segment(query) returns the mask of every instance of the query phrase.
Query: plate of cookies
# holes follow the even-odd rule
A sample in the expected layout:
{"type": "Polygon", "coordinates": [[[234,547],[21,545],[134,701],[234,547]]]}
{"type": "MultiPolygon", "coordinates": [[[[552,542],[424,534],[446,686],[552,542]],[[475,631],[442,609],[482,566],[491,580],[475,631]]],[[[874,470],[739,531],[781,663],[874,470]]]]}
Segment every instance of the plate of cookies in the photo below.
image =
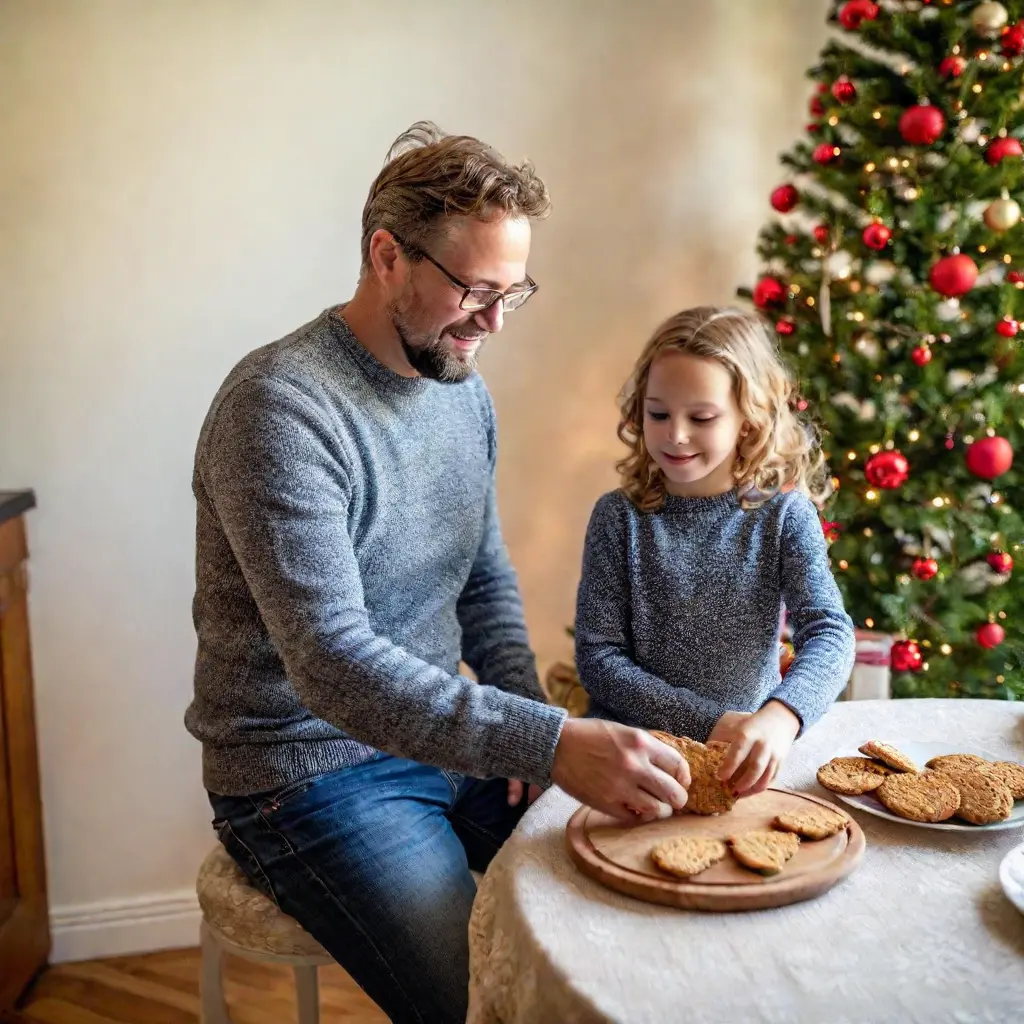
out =
{"type": "Polygon", "coordinates": [[[688,759],[692,778],[686,810],[655,821],[630,826],[583,805],[566,826],[568,854],[581,871],[607,887],[645,901],[687,909],[710,911],[740,911],[777,907],[820,896],[857,869],[865,848],[864,834],[857,823],[840,807],[815,795],[775,788],[739,800],[716,778],[728,747],[655,733],[659,739],[676,747],[688,759]]]}
{"type": "Polygon", "coordinates": [[[960,832],[990,831],[1024,826],[1024,764],[1002,759],[987,751],[934,742],[902,742],[898,745],[871,739],[860,746],[857,755],[835,757],[817,770],[818,782],[845,803],[879,817],[917,827],[960,832]]]}

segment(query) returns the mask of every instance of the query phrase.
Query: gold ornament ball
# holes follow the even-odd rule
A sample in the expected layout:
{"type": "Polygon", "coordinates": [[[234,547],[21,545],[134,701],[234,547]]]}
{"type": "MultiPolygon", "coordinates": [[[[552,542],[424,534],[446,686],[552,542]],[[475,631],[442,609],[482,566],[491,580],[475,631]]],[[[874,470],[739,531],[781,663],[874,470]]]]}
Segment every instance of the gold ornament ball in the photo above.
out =
{"type": "Polygon", "coordinates": [[[1017,225],[1021,218],[1021,209],[1017,202],[1011,199],[1001,199],[993,200],[986,209],[983,216],[985,224],[992,230],[998,232],[1004,232],[1017,225]]]}
{"type": "Polygon", "coordinates": [[[977,34],[985,38],[994,39],[998,37],[1001,31],[1008,21],[1008,13],[1003,4],[996,2],[983,2],[976,7],[971,16],[972,27],[977,34]]]}

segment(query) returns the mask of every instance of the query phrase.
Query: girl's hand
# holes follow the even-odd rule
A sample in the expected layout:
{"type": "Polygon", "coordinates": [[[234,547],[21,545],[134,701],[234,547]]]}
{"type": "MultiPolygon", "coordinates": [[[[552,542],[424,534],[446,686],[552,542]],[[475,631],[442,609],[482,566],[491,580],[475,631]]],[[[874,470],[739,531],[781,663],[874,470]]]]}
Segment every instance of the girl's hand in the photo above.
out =
{"type": "Polygon", "coordinates": [[[752,796],[765,790],[775,778],[786,758],[800,728],[800,720],[787,706],[773,699],[757,712],[731,726],[730,748],[719,772],[719,780],[728,783],[736,796],[752,796]]]}
{"type": "Polygon", "coordinates": [[[726,711],[716,724],[708,738],[708,742],[720,742],[731,744],[737,737],[738,731],[743,724],[753,716],[751,712],[726,711]]]}

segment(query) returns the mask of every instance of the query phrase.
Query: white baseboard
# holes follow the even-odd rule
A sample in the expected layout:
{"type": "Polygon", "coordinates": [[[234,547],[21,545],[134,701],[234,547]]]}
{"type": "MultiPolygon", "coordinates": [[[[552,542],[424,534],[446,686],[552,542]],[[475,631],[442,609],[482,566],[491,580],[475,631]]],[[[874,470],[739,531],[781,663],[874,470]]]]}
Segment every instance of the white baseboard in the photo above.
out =
{"type": "Polygon", "coordinates": [[[51,963],[58,963],[150,952],[159,950],[197,946],[199,941],[200,912],[196,895],[193,889],[123,900],[98,902],[53,909],[51,913],[52,950],[51,963]]]}

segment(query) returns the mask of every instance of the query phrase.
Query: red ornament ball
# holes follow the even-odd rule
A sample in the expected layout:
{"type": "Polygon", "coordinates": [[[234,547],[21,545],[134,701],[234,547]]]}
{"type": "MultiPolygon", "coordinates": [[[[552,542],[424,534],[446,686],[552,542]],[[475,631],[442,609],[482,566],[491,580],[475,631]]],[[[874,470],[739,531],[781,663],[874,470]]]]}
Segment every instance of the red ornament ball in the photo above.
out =
{"type": "Polygon", "coordinates": [[[813,96],[809,103],[809,111],[813,116],[818,117],[822,116],[825,112],[825,105],[819,96],[813,96]]]}
{"type": "Polygon", "coordinates": [[[865,476],[869,483],[882,489],[891,490],[898,488],[909,478],[909,463],[905,456],[899,451],[884,451],[872,455],[865,464],[865,476]]]}
{"type": "Polygon", "coordinates": [[[982,438],[972,443],[966,450],[966,464],[969,471],[977,477],[988,480],[992,480],[1008,471],[1012,466],[1014,454],[1009,441],[1005,437],[996,436],[982,438]]]}
{"type": "Polygon", "coordinates": [[[764,277],[758,281],[753,291],[753,301],[757,307],[762,309],[781,305],[785,302],[786,294],[786,286],[774,277],[764,277]]]}
{"type": "Polygon", "coordinates": [[[824,224],[816,226],[813,230],[813,236],[818,244],[823,245],[828,244],[830,237],[830,230],[828,226],[824,224]]]}
{"type": "Polygon", "coordinates": [[[837,160],[841,152],[838,146],[831,143],[823,143],[815,147],[812,156],[813,160],[817,163],[824,165],[831,164],[837,160]]]}
{"type": "Polygon", "coordinates": [[[824,520],[822,523],[822,531],[827,541],[832,542],[838,539],[842,527],[840,522],[824,520]]]}
{"type": "Polygon", "coordinates": [[[885,248],[891,238],[892,232],[887,226],[879,222],[875,222],[867,226],[862,233],[862,240],[868,247],[874,250],[879,251],[885,248]]]}
{"type": "Polygon", "coordinates": [[[1011,572],[1014,564],[1012,556],[1006,552],[996,551],[990,553],[987,557],[987,561],[991,568],[997,573],[1005,575],[1011,572]]]}
{"type": "Polygon", "coordinates": [[[965,69],[967,63],[964,57],[957,55],[949,55],[942,60],[939,65],[938,70],[941,76],[949,78],[955,78],[960,76],[965,69]]]}
{"type": "Polygon", "coordinates": [[[790,336],[795,332],[796,328],[794,321],[787,318],[778,320],[775,326],[778,334],[784,336],[790,336]]]}
{"type": "Polygon", "coordinates": [[[770,199],[772,207],[779,212],[785,213],[791,211],[797,204],[799,200],[799,194],[796,188],[790,184],[785,184],[778,187],[772,191],[770,199]]]}
{"type": "Polygon", "coordinates": [[[1009,136],[995,138],[987,147],[985,151],[985,159],[992,166],[998,165],[1004,158],[1020,158],[1024,153],[1024,149],[1018,139],[1009,136]]]}
{"type": "Polygon", "coordinates": [[[1006,282],[1014,284],[1020,284],[1024,283],[1024,271],[1016,270],[1009,270],[1006,275],[1006,282]]]}
{"type": "Polygon", "coordinates": [[[996,328],[997,333],[1006,338],[1014,337],[1018,333],[1019,325],[1017,321],[1009,317],[1005,317],[997,323],[996,328]]]}
{"type": "Polygon", "coordinates": [[[846,104],[852,103],[856,100],[857,94],[856,88],[853,82],[847,78],[843,77],[836,80],[831,87],[831,94],[839,103],[846,104]]]}
{"type": "Polygon", "coordinates": [[[870,0],[848,0],[839,13],[839,21],[845,29],[852,31],[859,29],[864,20],[875,20],[879,12],[879,6],[870,0]]]}
{"type": "Polygon", "coordinates": [[[891,666],[894,671],[901,672],[915,672],[920,670],[923,663],[923,655],[916,641],[904,640],[906,641],[897,641],[892,644],[890,655],[891,666]]]}
{"type": "Polygon", "coordinates": [[[967,293],[973,287],[978,275],[978,268],[972,259],[965,254],[955,254],[943,258],[936,262],[931,269],[929,277],[932,287],[940,294],[947,297],[956,297],[967,293]]]}
{"type": "Polygon", "coordinates": [[[922,345],[914,348],[911,353],[911,358],[918,367],[923,367],[929,363],[932,359],[932,353],[930,347],[922,345]]]}
{"type": "Polygon", "coordinates": [[[941,136],[945,128],[945,119],[938,107],[929,104],[910,107],[901,116],[899,122],[899,129],[903,138],[908,144],[917,145],[931,145],[941,136]]]}
{"type": "Polygon", "coordinates": [[[1005,639],[1005,631],[1002,626],[996,623],[985,623],[976,630],[976,639],[979,645],[987,649],[992,649],[1002,644],[1005,639]]]}
{"type": "Polygon", "coordinates": [[[1001,40],[1001,49],[1003,54],[1007,56],[1018,56],[1024,53],[1024,23],[1018,22],[1002,33],[1001,40]]]}
{"type": "Polygon", "coordinates": [[[912,567],[912,573],[918,580],[927,581],[931,579],[938,573],[939,567],[938,562],[932,558],[918,558],[914,560],[912,567]]]}

